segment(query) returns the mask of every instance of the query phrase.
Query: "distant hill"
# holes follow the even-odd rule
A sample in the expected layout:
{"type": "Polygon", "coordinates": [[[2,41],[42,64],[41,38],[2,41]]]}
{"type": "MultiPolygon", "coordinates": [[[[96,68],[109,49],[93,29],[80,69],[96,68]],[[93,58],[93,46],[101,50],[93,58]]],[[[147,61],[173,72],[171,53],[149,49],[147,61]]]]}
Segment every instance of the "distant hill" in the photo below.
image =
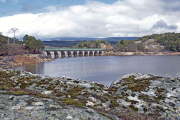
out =
{"type": "Polygon", "coordinates": [[[64,37],[62,38],[49,38],[41,39],[43,42],[45,46],[58,47],[71,47],[75,45],[81,41],[81,40],[86,41],[88,41],[93,40],[91,41],[99,40],[103,40],[108,41],[112,44],[115,44],[119,41],[123,39],[126,40],[134,40],[138,38],[139,37],[116,37],[100,38],[86,38],[70,37],[64,37]]]}
{"type": "Polygon", "coordinates": [[[109,37],[102,40],[111,41],[119,41],[123,39],[124,40],[135,40],[139,38],[137,37],[109,37]]]}
{"type": "Polygon", "coordinates": [[[166,50],[175,51],[180,52],[180,33],[166,33],[162,34],[157,34],[149,35],[141,37],[140,37],[135,41],[140,41],[145,42],[149,40],[150,39],[154,39],[156,43],[157,43],[165,47],[166,50]]]}
{"type": "Polygon", "coordinates": [[[124,40],[134,40],[138,38],[139,37],[115,37],[101,38],[92,38],[78,37],[64,37],[60,38],[45,38],[40,40],[45,41],[79,41],[84,40],[82,41],[93,40],[99,40],[114,41],[119,41],[123,39],[124,40]]]}
{"type": "Polygon", "coordinates": [[[114,47],[114,51],[139,51],[150,52],[171,51],[180,52],[180,33],[163,33],[165,34],[161,34],[145,35],[147,36],[140,37],[135,40],[125,40],[117,43],[114,47]]]}
{"type": "Polygon", "coordinates": [[[75,45],[81,41],[41,41],[43,42],[45,46],[56,47],[71,47],[75,45]]]}

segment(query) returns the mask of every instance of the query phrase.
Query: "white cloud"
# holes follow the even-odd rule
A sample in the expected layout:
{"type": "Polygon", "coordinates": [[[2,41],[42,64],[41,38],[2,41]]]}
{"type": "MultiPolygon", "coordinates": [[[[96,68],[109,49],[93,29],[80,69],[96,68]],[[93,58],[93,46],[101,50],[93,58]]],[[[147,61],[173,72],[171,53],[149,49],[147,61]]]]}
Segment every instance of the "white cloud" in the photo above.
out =
{"type": "MultiPolygon", "coordinates": [[[[169,5],[168,10],[163,7],[171,3],[167,3],[162,0],[125,0],[123,1],[118,1],[112,4],[107,4],[94,1],[89,1],[84,5],[77,5],[61,8],[63,7],[51,9],[51,6],[44,8],[48,10],[52,9],[48,14],[44,13],[34,14],[20,14],[12,16],[0,18],[0,31],[7,35],[8,30],[13,27],[17,27],[20,31],[17,35],[18,37],[22,37],[26,34],[34,36],[38,38],[64,37],[108,37],[131,36],[141,36],[149,34],[157,33],[172,32],[179,32],[180,25],[179,21],[180,17],[180,9],[175,9],[169,5]],[[167,26],[165,27],[157,27],[162,24],[167,26]]],[[[11,36],[14,34],[10,33],[9,35],[11,36]]]]}

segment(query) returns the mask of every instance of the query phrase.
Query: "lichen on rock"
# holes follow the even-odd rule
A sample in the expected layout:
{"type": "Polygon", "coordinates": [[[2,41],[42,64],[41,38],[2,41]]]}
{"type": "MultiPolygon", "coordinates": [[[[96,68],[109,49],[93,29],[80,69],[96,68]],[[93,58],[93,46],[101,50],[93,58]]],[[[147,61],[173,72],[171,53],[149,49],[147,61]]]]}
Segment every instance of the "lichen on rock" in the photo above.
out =
{"type": "MultiPolygon", "coordinates": [[[[64,119],[70,118],[75,119],[95,119],[100,118],[107,119],[113,119],[117,120],[122,118],[129,119],[161,119],[165,118],[172,119],[179,119],[180,109],[180,80],[178,79],[165,78],[151,75],[135,74],[130,74],[126,75],[119,79],[113,82],[109,88],[101,84],[89,81],[72,79],[64,76],[55,78],[47,76],[34,74],[28,72],[22,71],[16,71],[0,69],[0,94],[4,100],[8,95],[7,103],[2,102],[8,106],[5,110],[0,102],[0,112],[4,114],[2,116],[6,118],[13,113],[9,114],[11,110],[18,112],[16,115],[26,114],[26,111],[31,111],[28,118],[24,119],[37,118],[43,118],[41,114],[43,110],[44,114],[46,110],[54,111],[55,115],[54,114],[53,118],[64,119]],[[63,114],[68,111],[69,114],[63,114]],[[93,111],[89,111],[89,109],[93,109],[93,111]],[[41,112],[37,112],[36,110],[41,111],[41,112]],[[74,112],[69,112],[71,110],[74,112]]],[[[1,97],[0,101],[2,101],[1,97]]]]}

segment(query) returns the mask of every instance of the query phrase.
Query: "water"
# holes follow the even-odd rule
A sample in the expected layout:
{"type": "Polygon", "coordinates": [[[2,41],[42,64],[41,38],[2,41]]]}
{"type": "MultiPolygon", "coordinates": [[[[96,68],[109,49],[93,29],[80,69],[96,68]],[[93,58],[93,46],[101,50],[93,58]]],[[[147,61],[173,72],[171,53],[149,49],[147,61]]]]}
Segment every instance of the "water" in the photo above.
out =
{"type": "Polygon", "coordinates": [[[126,74],[135,73],[151,74],[156,75],[167,77],[180,77],[180,56],[98,56],[96,57],[83,57],[61,58],[57,59],[54,61],[50,62],[25,65],[21,67],[17,67],[16,69],[23,70],[38,74],[42,74],[47,75],[52,77],[67,76],[72,78],[79,79],[87,80],[96,82],[109,86],[112,82],[118,78],[119,78],[126,74]]]}

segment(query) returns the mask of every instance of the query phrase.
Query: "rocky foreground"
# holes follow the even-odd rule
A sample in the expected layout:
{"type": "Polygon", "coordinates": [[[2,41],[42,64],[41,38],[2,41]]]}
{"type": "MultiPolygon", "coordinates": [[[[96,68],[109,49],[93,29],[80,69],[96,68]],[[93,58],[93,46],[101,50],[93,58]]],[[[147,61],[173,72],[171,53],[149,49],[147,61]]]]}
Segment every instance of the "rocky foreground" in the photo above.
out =
{"type": "Polygon", "coordinates": [[[130,74],[126,75],[119,79],[113,82],[109,88],[101,84],[96,83],[88,81],[81,80],[77,80],[66,77],[62,77],[54,78],[47,76],[35,74],[23,71],[17,71],[0,69],[0,120],[5,120],[20,119],[24,120],[29,119],[36,120],[38,119],[42,120],[47,119],[66,120],[70,119],[75,120],[90,120],[88,119],[97,120],[123,120],[130,119],[138,120],[168,119],[180,119],[180,79],[176,79],[166,78],[150,75],[134,74],[130,74]]]}

